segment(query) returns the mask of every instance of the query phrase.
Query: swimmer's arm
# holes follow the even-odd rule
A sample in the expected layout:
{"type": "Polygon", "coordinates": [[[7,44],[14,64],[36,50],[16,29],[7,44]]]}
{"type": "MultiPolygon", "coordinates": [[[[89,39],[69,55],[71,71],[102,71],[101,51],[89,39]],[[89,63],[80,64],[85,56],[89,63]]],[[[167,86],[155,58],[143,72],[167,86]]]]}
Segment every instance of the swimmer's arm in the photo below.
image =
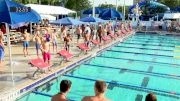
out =
{"type": "Polygon", "coordinates": [[[38,36],[35,34],[32,40],[35,41],[35,38],[38,36]]]}
{"type": "Polygon", "coordinates": [[[42,44],[40,47],[41,51],[45,52],[45,51],[42,46],[42,44]]]}

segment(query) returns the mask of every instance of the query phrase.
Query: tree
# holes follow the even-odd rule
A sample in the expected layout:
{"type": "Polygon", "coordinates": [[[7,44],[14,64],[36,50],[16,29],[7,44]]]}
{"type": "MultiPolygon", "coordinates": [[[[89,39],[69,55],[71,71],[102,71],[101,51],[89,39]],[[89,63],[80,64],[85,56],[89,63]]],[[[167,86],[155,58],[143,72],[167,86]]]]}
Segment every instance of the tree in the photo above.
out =
{"type": "MultiPolygon", "coordinates": [[[[76,11],[78,16],[81,14],[81,11],[92,7],[92,6],[89,0],[66,0],[68,1],[64,0],[66,1],[64,4],[66,8],[76,11]]],[[[74,14],[73,16],[75,16],[74,14]]]]}
{"type": "Polygon", "coordinates": [[[158,2],[162,3],[171,8],[176,7],[180,5],[180,0],[158,0],[158,2]]]}
{"type": "Polygon", "coordinates": [[[101,4],[97,7],[106,8],[115,8],[116,6],[112,4],[101,4]]]}
{"type": "Polygon", "coordinates": [[[65,6],[66,8],[74,10],[78,12],[84,9],[87,9],[92,7],[92,6],[89,0],[68,0],[65,4],[65,6]]]}
{"type": "Polygon", "coordinates": [[[41,3],[39,4],[49,5],[47,4],[52,5],[59,5],[62,0],[12,0],[18,3],[25,4],[31,3],[34,4],[38,4],[41,3]]]}

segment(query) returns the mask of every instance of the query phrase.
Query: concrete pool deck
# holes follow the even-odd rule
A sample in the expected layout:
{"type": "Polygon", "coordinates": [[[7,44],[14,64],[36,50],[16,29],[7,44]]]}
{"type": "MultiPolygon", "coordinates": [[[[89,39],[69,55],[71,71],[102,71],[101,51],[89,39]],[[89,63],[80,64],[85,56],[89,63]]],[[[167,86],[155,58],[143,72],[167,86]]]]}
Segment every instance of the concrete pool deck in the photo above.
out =
{"type": "MultiPolygon", "coordinates": [[[[53,73],[61,74],[66,71],[65,68],[66,69],[69,70],[73,68],[68,67],[75,63],[76,64],[78,65],[82,63],[80,61],[84,59],[90,59],[87,57],[90,57],[96,55],[97,52],[106,48],[127,38],[129,37],[127,36],[122,38],[116,38],[118,39],[114,40],[107,44],[103,45],[102,46],[100,49],[96,47],[91,51],[89,51],[87,55],[82,54],[78,57],[74,56],[76,57],[72,58],[71,62],[64,63],[60,65],[60,59],[56,52],[52,53],[52,62],[53,66],[51,67],[52,71],[40,75],[40,78],[39,78],[35,80],[29,78],[28,76],[33,74],[36,69],[35,67],[30,67],[32,66],[28,64],[28,60],[37,58],[35,51],[35,48],[33,43],[31,42],[29,50],[29,56],[25,57],[24,58],[22,49],[23,51],[22,43],[19,43],[15,45],[12,45],[12,59],[13,63],[12,67],[14,72],[14,86],[13,84],[11,75],[11,69],[9,65],[7,64],[9,63],[8,52],[7,47],[5,47],[5,51],[6,53],[4,62],[4,66],[1,66],[0,69],[0,93],[1,91],[0,97],[0,101],[10,101],[15,100],[15,99],[23,94],[27,93],[27,91],[31,91],[34,88],[52,79],[51,76],[49,79],[42,81],[44,82],[38,83],[38,84],[35,82],[42,80],[47,77],[55,74],[53,73]],[[34,86],[27,89],[25,88],[29,85],[33,85],[34,86]],[[61,71],[64,70],[65,70],[65,71],[61,71]]],[[[75,43],[73,43],[73,47],[70,48],[70,51],[75,55],[76,55],[80,52],[78,48],[76,47],[75,43]]],[[[62,47],[58,47],[58,50],[63,50],[61,41],[58,45],[62,47]]],[[[132,35],[131,33],[129,36],[132,35]]],[[[83,42],[83,40],[80,41],[83,42]]],[[[55,75],[55,76],[59,76],[57,75],[55,75]]]]}
{"type": "MultiPolygon", "coordinates": [[[[36,87],[39,86],[55,77],[61,75],[65,72],[73,68],[70,67],[76,66],[87,60],[88,60],[94,56],[100,51],[105,49],[113,45],[114,44],[116,44],[127,38],[128,38],[128,36],[125,38],[118,38],[105,45],[102,46],[101,49],[97,48],[97,47],[91,51],[89,51],[87,55],[83,55],[82,53],[79,57],[76,57],[72,58],[71,62],[63,63],[65,64],[60,65],[60,59],[58,55],[57,55],[55,51],[52,55],[52,60],[53,66],[50,68],[52,68],[52,72],[50,72],[43,74],[40,75],[41,77],[35,80],[29,78],[28,76],[33,74],[36,69],[35,67],[30,67],[32,66],[28,64],[28,60],[37,58],[35,51],[35,48],[33,43],[31,43],[29,50],[30,55],[26,57],[23,56],[22,51],[23,50],[22,43],[17,44],[12,46],[12,55],[13,65],[12,65],[14,72],[14,79],[15,81],[14,86],[11,79],[11,69],[8,64],[8,53],[7,46],[5,50],[7,55],[6,54],[5,61],[5,65],[4,67],[0,67],[0,93],[1,91],[0,97],[0,101],[10,101],[14,100],[24,94],[36,87]],[[44,78],[47,78],[47,77],[49,78],[44,80],[44,78]],[[39,83],[38,81],[43,81],[39,83]],[[10,99],[8,100],[3,100],[5,99],[10,99]],[[80,61],[83,60],[82,62],[80,61]]],[[[76,47],[75,43],[73,43],[73,47],[70,48],[70,52],[71,52],[75,55],[76,55],[80,52],[78,48],[76,47]]],[[[58,50],[62,50],[62,42],[61,42],[57,44],[59,45],[58,50]]],[[[160,33],[167,34],[171,34],[167,32],[162,32],[160,33]]],[[[83,42],[82,38],[81,41],[82,42],[83,42]]]]}

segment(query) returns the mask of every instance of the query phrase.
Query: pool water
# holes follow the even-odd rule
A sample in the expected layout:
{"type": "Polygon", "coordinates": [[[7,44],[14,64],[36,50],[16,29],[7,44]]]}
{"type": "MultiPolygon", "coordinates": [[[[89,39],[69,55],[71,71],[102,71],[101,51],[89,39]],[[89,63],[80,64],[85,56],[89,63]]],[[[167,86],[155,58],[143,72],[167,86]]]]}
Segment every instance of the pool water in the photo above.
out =
{"type": "MultiPolygon", "coordinates": [[[[147,34],[137,34],[124,42],[102,53],[101,55],[94,58],[62,76],[55,79],[36,89],[36,91],[51,95],[57,94],[59,91],[59,85],[60,81],[64,79],[68,79],[72,81],[72,86],[70,91],[67,97],[74,101],[81,101],[83,96],[94,95],[94,86],[95,80],[103,80],[107,82],[108,88],[106,94],[107,97],[113,101],[144,101],[146,96],[149,92],[153,92],[157,95],[158,101],[180,101],[180,59],[174,58],[174,56],[180,56],[180,53],[172,52],[179,49],[174,46],[180,45],[179,41],[180,37],[171,36],[167,36],[147,34]]],[[[49,97],[33,93],[29,93],[16,101],[50,101],[51,98],[49,97]]]]}

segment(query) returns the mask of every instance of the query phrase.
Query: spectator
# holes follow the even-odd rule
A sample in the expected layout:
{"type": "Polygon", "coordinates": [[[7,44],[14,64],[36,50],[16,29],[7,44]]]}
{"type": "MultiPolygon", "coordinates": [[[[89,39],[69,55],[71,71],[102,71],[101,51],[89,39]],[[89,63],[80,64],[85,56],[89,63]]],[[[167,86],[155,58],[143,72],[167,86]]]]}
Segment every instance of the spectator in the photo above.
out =
{"type": "Polygon", "coordinates": [[[67,93],[70,91],[71,85],[72,84],[70,80],[62,80],[60,84],[60,93],[57,94],[52,97],[51,101],[68,101],[68,99],[66,97],[67,93]]]}
{"type": "Polygon", "coordinates": [[[2,25],[1,27],[1,31],[3,32],[4,35],[6,33],[6,29],[4,25],[2,25]]]}
{"type": "Polygon", "coordinates": [[[145,101],[157,101],[156,97],[153,93],[149,93],[146,97],[145,101]]]}
{"type": "Polygon", "coordinates": [[[95,92],[95,96],[87,96],[82,99],[82,101],[110,101],[110,100],[106,98],[104,94],[107,88],[106,83],[103,81],[98,80],[98,81],[95,82],[95,87],[94,88],[95,92]]]}

